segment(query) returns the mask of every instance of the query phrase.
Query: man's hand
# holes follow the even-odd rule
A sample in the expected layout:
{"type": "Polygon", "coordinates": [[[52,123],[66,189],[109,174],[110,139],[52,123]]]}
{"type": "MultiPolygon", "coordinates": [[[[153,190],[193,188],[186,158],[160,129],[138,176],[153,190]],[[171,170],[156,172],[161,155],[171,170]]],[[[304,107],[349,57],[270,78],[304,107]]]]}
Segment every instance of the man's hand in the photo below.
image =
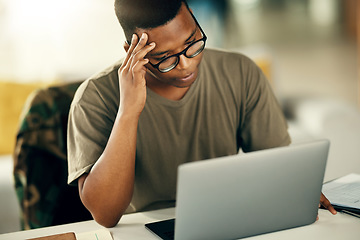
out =
{"type": "MultiPolygon", "coordinates": [[[[331,204],[329,200],[327,199],[323,193],[321,193],[320,201],[319,206],[320,207],[322,206],[323,207],[329,211],[334,215],[338,213],[337,212],[331,204]]],[[[317,221],[319,218],[320,217],[317,217],[317,221]]]]}
{"type": "Polygon", "coordinates": [[[118,73],[119,77],[120,99],[120,105],[119,112],[120,114],[129,113],[134,113],[140,115],[144,107],[146,99],[146,82],[145,77],[146,69],[145,65],[147,64],[149,60],[145,58],[146,54],[150,52],[155,47],[155,43],[151,43],[147,45],[148,35],[144,32],[139,40],[137,35],[133,33],[131,44],[127,52],[127,55],[122,65],[119,69],[118,73]]]}

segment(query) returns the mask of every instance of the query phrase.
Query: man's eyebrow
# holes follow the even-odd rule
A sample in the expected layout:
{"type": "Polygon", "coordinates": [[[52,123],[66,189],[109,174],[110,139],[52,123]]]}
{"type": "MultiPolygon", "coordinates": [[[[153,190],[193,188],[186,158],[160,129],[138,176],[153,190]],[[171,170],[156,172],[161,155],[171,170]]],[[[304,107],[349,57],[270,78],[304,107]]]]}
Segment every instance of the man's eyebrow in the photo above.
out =
{"type": "Polygon", "coordinates": [[[167,53],[170,51],[163,51],[159,52],[149,53],[148,55],[152,57],[159,56],[167,53]]]}
{"type": "MultiPolygon", "coordinates": [[[[152,57],[159,56],[167,53],[170,51],[160,51],[162,52],[157,52],[149,53],[148,55],[152,57]]],[[[184,42],[186,43],[187,42],[195,35],[197,28],[194,29],[194,30],[190,35],[184,42]]]]}
{"type": "Polygon", "coordinates": [[[185,43],[189,41],[195,34],[196,32],[197,28],[196,26],[194,30],[189,37],[185,40],[185,43]]]}

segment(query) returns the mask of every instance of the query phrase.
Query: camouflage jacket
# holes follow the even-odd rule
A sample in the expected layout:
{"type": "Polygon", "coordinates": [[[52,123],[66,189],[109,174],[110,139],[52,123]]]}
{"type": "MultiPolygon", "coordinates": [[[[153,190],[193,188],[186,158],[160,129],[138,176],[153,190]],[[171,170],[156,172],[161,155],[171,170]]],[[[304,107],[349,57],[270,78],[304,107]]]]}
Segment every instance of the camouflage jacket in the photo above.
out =
{"type": "Polygon", "coordinates": [[[78,189],[67,185],[67,148],[66,143],[68,112],[75,92],[81,82],[77,82],[60,86],[56,86],[37,90],[28,97],[21,116],[14,154],[14,172],[15,186],[18,199],[21,206],[21,213],[22,229],[28,229],[56,225],[91,219],[91,215],[82,204],[79,197],[78,189]]]}

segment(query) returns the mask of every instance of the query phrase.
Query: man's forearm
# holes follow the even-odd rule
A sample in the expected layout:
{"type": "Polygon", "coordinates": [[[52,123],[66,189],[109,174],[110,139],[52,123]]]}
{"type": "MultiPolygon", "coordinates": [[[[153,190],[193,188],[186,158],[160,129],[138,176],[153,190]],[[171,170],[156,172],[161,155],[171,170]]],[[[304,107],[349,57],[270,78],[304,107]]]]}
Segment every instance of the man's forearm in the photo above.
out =
{"type": "Polygon", "coordinates": [[[111,227],[116,225],[127,208],[131,200],[133,191],[135,166],[136,137],[137,133],[138,116],[125,115],[119,116],[116,119],[109,139],[103,153],[93,167],[89,174],[84,176],[79,179],[79,192],[83,203],[91,213],[96,221],[100,224],[106,227],[111,227]]]}

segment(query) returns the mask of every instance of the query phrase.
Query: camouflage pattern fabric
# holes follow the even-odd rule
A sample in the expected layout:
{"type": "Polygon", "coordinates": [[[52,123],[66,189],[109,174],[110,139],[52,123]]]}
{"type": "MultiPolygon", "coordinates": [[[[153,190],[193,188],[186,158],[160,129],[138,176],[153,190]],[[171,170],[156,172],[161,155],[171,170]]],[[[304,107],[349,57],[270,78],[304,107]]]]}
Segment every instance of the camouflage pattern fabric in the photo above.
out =
{"type": "Polygon", "coordinates": [[[77,187],[67,186],[67,149],[66,144],[67,124],[69,108],[75,92],[81,82],[74,83],[37,90],[28,97],[21,116],[14,154],[14,175],[16,192],[22,211],[21,222],[23,230],[68,223],[91,219],[91,215],[82,204],[80,200],[77,187]]]}

